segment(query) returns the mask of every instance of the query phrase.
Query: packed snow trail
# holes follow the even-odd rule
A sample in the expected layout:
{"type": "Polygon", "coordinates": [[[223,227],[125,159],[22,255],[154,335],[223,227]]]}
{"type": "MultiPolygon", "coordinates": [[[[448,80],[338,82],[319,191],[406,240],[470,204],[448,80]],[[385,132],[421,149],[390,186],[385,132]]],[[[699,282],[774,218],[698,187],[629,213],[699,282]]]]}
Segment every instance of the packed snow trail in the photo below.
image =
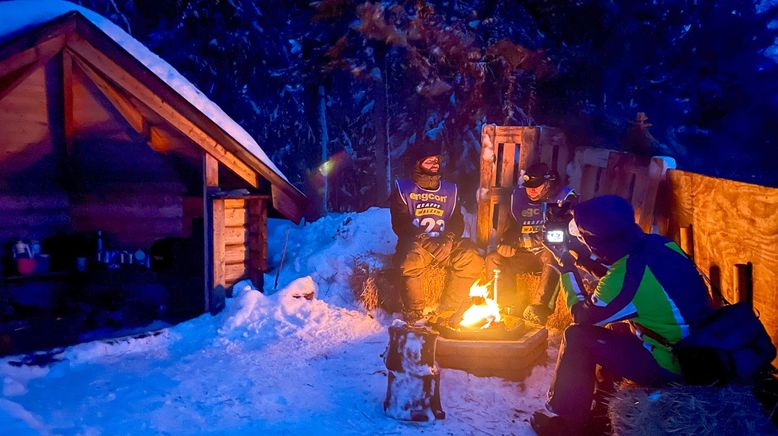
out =
{"type": "MultiPolygon", "coordinates": [[[[384,416],[382,405],[388,384],[382,355],[388,342],[387,328],[393,317],[380,311],[370,315],[355,304],[347,283],[357,257],[378,267],[395,246],[387,209],[372,209],[367,212],[328,216],[304,226],[293,226],[286,221],[272,220],[269,232],[272,265],[279,263],[286,227],[290,228],[288,250],[278,292],[259,293],[246,282],[238,283],[223,312],[215,316],[206,314],[153,335],[107,342],[99,341],[69,347],[55,357],[60,360],[42,367],[19,365],[19,356],[0,359],[0,376],[4,377],[0,402],[0,426],[6,434],[218,433],[333,434],[533,434],[527,421],[533,411],[543,407],[553,365],[551,358],[521,384],[496,378],[479,378],[461,371],[442,369],[441,399],[448,418],[428,424],[402,423],[384,416]]],[[[272,271],[265,279],[271,288],[275,277],[272,271]]],[[[556,354],[556,344],[548,349],[551,357],[556,354]]]]}

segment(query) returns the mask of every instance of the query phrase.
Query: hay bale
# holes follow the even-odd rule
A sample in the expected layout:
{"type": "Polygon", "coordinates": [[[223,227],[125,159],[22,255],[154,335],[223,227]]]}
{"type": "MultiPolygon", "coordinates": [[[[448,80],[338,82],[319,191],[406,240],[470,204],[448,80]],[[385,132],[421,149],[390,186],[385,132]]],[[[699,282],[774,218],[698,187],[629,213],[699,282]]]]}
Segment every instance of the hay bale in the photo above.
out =
{"type": "Polygon", "coordinates": [[[372,268],[369,263],[359,258],[354,258],[354,264],[353,273],[349,280],[350,287],[355,301],[359,303],[369,311],[374,310],[378,305],[378,291],[375,283],[376,269],[372,268]]]}
{"type": "Polygon", "coordinates": [[[423,288],[424,292],[425,309],[435,310],[440,302],[442,294],[445,289],[447,281],[447,271],[441,267],[436,265],[430,267],[427,271],[424,276],[423,288]]]}
{"type": "Polygon", "coordinates": [[[765,415],[759,403],[749,387],[732,385],[723,387],[675,385],[664,389],[654,389],[640,388],[630,384],[625,384],[620,387],[610,400],[608,413],[614,435],[654,435],[673,434],[684,435],[765,434],[778,434],[765,415]]]}
{"type": "MultiPolygon", "coordinates": [[[[358,258],[354,259],[354,272],[350,278],[350,286],[354,299],[369,311],[380,308],[390,313],[402,311],[402,301],[401,294],[404,284],[399,270],[391,268],[382,268],[374,266],[363,259],[358,258]]],[[[439,303],[447,281],[447,273],[444,268],[437,266],[432,266],[425,275],[423,284],[425,308],[432,310],[436,308],[439,303]]]]}

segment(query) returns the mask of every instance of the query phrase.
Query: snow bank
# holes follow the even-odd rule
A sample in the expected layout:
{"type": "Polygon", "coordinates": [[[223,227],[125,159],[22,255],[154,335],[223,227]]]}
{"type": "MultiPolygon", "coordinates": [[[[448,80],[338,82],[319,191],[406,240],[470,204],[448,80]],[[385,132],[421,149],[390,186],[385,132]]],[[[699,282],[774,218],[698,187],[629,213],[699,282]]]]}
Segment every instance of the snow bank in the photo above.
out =
{"type": "Polygon", "coordinates": [[[19,356],[0,359],[3,390],[0,400],[0,428],[11,434],[157,434],[229,433],[254,434],[419,434],[533,434],[527,421],[532,412],[543,407],[560,336],[553,336],[547,365],[536,367],[531,376],[522,383],[473,376],[461,371],[441,369],[440,393],[446,419],[427,424],[402,423],[386,416],[383,407],[387,386],[387,372],[382,357],[388,342],[388,316],[368,313],[355,305],[346,281],[356,258],[380,268],[395,246],[387,209],[372,209],[361,213],[333,215],[299,227],[285,221],[271,220],[269,231],[271,265],[277,268],[288,228],[289,242],[278,291],[272,292],[273,272],[266,276],[266,294],[254,289],[248,281],[236,284],[223,312],[214,316],[208,314],[149,335],[83,344],[68,348],[56,355],[56,361],[43,366],[19,365],[19,356]]]}
{"type": "MultiPolygon", "coordinates": [[[[285,220],[269,220],[269,246],[278,247],[271,251],[270,265],[279,265],[285,240],[286,231],[290,230],[287,253],[279,281],[279,287],[284,287],[297,278],[303,276],[310,276],[316,287],[317,297],[332,304],[344,307],[357,308],[352,297],[349,280],[354,271],[355,261],[365,262],[373,268],[383,268],[396,245],[396,236],[391,229],[390,215],[388,209],[372,208],[360,213],[331,214],[322,218],[315,222],[296,226],[285,220]]],[[[276,270],[265,275],[265,292],[272,293],[276,270]]]]}

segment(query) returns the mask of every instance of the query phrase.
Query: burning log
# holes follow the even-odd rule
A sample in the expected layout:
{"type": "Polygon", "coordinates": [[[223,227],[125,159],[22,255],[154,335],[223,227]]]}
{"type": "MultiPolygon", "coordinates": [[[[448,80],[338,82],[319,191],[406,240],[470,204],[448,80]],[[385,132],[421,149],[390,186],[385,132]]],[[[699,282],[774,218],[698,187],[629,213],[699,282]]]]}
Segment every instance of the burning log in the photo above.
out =
{"type": "Polygon", "coordinates": [[[462,301],[456,312],[449,318],[448,323],[452,326],[459,326],[472,329],[487,328],[494,323],[500,322],[501,319],[499,307],[496,302],[496,286],[494,289],[494,298],[488,298],[488,289],[491,283],[481,284],[477,281],[470,288],[469,298],[462,301]]]}
{"type": "Polygon", "coordinates": [[[439,390],[440,378],[440,370],[435,361],[435,347],[438,333],[426,327],[411,326],[400,320],[396,320],[389,329],[390,340],[384,358],[388,373],[388,381],[386,398],[384,402],[385,413],[394,419],[413,421],[428,421],[445,418],[445,413],[442,409],[439,390]]]}

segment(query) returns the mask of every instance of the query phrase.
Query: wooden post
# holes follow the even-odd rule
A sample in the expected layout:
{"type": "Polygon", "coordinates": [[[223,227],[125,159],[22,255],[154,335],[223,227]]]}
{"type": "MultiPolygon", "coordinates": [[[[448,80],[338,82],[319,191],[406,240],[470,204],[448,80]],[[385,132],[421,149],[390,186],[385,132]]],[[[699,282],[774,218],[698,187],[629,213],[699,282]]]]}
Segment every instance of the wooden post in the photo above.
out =
{"type": "Polygon", "coordinates": [[[491,187],[493,184],[493,170],[497,157],[497,150],[495,142],[495,125],[485,125],[482,129],[482,135],[481,142],[482,146],[480,168],[480,186],[477,198],[478,207],[477,220],[477,242],[479,246],[484,247],[488,244],[488,241],[492,224],[492,214],[491,187]]]}
{"type": "Polygon", "coordinates": [[[267,269],[267,204],[265,198],[255,198],[248,201],[249,229],[248,254],[248,262],[247,266],[249,278],[251,279],[257,289],[262,290],[264,285],[264,273],[267,269]]]}
{"type": "Polygon", "coordinates": [[[690,259],[694,260],[694,251],[693,236],[692,225],[687,226],[679,228],[680,238],[680,247],[687,255],[690,259]]]}
{"type": "Polygon", "coordinates": [[[225,305],[225,289],[224,285],[225,263],[224,222],[225,216],[223,199],[212,198],[213,193],[219,190],[218,170],[219,166],[218,160],[209,154],[203,153],[204,202],[205,224],[204,228],[205,270],[205,309],[213,314],[218,313],[225,305]]]}
{"type": "Polygon", "coordinates": [[[753,267],[751,262],[744,264],[735,264],[733,272],[735,300],[738,302],[746,302],[751,306],[753,306],[753,286],[752,275],[753,267]]]}

